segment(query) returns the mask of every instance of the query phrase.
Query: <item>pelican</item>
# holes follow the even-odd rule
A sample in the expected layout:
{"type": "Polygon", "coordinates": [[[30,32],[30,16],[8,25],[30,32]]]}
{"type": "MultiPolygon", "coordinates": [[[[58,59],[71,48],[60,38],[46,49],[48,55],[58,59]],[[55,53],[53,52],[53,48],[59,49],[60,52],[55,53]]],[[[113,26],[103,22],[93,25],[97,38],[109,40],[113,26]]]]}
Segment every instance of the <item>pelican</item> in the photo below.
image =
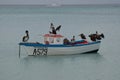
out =
{"type": "Polygon", "coordinates": [[[29,39],[29,33],[27,29],[25,32],[26,33],[25,37],[24,35],[22,41],[25,42],[27,42],[29,39]]]}
{"type": "Polygon", "coordinates": [[[103,33],[99,34],[98,33],[96,30],[96,34],[90,34],[89,36],[92,41],[100,40],[105,37],[103,33]]]}

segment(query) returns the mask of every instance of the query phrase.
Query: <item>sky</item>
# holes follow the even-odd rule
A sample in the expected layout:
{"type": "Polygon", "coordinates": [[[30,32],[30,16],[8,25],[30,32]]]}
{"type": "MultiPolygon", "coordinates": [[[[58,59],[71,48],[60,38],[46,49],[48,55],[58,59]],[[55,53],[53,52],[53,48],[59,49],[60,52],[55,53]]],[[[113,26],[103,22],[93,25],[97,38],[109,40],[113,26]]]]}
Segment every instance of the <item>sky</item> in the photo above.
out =
{"type": "Polygon", "coordinates": [[[0,5],[9,4],[29,4],[27,5],[31,4],[35,5],[36,3],[36,5],[49,4],[120,4],[120,0],[0,0],[0,5]]]}

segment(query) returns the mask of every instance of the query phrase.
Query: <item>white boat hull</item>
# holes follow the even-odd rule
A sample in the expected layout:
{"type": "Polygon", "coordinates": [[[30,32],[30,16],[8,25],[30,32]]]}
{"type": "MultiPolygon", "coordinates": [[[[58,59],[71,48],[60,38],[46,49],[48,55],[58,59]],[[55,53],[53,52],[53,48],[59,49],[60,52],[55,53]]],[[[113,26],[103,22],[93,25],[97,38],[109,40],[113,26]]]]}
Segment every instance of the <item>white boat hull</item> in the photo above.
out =
{"type": "Polygon", "coordinates": [[[24,45],[26,50],[29,56],[30,55],[64,55],[73,54],[77,54],[91,52],[97,52],[99,49],[100,45],[100,41],[99,41],[97,42],[92,43],[92,42],[88,44],[81,45],[77,45],[73,46],[75,45],[61,47],[60,45],[60,47],[48,46],[36,46],[26,45],[28,46],[24,45]]]}

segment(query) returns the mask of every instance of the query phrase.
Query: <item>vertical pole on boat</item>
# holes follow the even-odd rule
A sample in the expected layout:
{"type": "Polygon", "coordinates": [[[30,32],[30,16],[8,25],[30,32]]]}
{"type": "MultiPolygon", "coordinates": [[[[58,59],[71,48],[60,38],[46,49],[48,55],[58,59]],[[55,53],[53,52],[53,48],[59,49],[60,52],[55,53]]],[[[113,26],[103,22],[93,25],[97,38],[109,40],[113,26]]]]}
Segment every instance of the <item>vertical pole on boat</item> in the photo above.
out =
{"type": "Polygon", "coordinates": [[[19,44],[19,58],[20,58],[21,46],[19,44]]]}

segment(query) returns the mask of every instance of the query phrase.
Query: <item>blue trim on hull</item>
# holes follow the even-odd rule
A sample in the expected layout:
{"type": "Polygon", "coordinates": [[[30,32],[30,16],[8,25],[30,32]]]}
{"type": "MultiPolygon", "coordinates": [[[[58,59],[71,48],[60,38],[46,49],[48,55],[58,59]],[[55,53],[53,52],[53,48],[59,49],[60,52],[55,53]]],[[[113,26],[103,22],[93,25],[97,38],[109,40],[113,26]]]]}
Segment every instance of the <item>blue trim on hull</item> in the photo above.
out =
{"type": "Polygon", "coordinates": [[[50,45],[39,43],[32,43],[28,42],[26,43],[22,42],[18,44],[22,46],[37,47],[72,47],[83,46],[95,44],[101,43],[101,41],[97,41],[95,42],[90,42],[86,44],[78,44],[70,45],[58,44],[48,44],[50,45]]]}

